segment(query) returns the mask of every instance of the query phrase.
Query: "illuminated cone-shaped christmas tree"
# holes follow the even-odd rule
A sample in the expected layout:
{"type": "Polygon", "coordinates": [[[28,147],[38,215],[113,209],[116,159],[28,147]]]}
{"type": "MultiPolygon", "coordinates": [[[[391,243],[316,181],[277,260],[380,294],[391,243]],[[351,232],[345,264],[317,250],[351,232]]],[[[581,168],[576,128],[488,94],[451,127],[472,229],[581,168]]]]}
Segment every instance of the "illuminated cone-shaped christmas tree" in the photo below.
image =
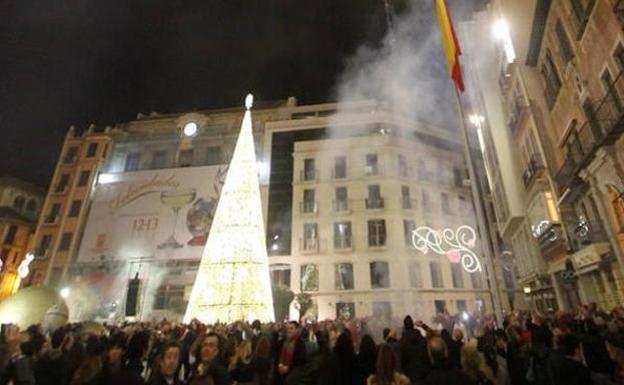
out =
{"type": "Polygon", "coordinates": [[[223,322],[258,319],[262,321],[272,321],[274,317],[264,226],[250,110],[254,98],[250,93],[245,100],[246,110],[237,142],[220,198],[191,294],[184,321],[188,322],[194,318],[206,323],[223,322]]]}

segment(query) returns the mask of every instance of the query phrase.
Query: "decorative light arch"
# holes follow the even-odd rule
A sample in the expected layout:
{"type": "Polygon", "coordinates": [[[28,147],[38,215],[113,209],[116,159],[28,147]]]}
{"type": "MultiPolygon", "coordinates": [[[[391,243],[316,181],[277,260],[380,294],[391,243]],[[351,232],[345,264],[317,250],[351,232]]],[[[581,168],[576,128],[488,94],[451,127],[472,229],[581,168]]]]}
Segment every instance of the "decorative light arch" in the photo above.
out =
{"type": "Polygon", "coordinates": [[[472,250],[476,244],[476,233],[474,229],[467,225],[463,225],[454,230],[448,227],[441,230],[436,230],[428,226],[421,226],[412,231],[412,243],[415,248],[426,255],[430,250],[439,255],[446,255],[451,263],[461,263],[462,267],[469,273],[482,272],[482,266],[479,258],[472,250]]]}

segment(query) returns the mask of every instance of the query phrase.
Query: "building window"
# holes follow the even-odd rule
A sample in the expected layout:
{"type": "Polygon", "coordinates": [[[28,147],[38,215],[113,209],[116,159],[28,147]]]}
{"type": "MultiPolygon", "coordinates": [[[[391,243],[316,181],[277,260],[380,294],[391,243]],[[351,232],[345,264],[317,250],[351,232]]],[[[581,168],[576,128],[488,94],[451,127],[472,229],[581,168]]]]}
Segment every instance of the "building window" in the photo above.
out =
{"type": "Polygon", "coordinates": [[[23,208],[25,204],[25,199],[24,197],[20,195],[15,198],[13,204],[13,208],[14,208],[19,211],[21,211],[23,208]]]}
{"type": "Polygon", "coordinates": [[[304,251],[316,251],[318,248],[318,227],[316,223],[304,223],[304,236],[303,247],[304,251]]]}
{"type": "Polygon", "coordinates": [[[506,289],[514,289],[515,287],[514,281],[513,274],[511,270],[506,268],[503,268],[503,278],[504,284],[506,289]]]}
{"type": "Polygon", "coordinates": [[[311,158],[307,158],[309,159],[304,159],[304,163],[303,178],[301,178],[305,181],[311,181],[316,180],[316,172],[315,159],[311,158]]]}
{"type": "Polygon", "coordinates": [[[462,313],[467,312],[467,305],[466,300],[458,300],[456,301],[457,309],[458,313],[462,313]]]}
{"type": "Polygon", "coordinates": [[[388,288],[390,287],[390,283],[389,264],[386,262],[370,262],[370,272],[371,286],[373,289],[388,288]]]}
{"type": "Polygon", "coordinates": [[[561,86],[561,80],[553,60],[552,55],[548,48],[545,55],[544,63],[541,70],[542,75],[545,81],[545,87],[544,91],[546,100],[549,108],[552,109],[559,93],[561,86]]]}
{"type": "Polygon", "coordinates": [[[179,153],[178,163],[180,167],[189,167],[193,165],[193,157],[194,159],[193,149],[187,149],[183,150],[180,150],[179,153]]]}
{"type": "Polygon", "coordinates": [[[70,210],[68,216],[69,217],[78,217],[80,212],[82,200],[73,200],[71,206],[70,205],[70,210]]]}
{"type": "Polygon", "coordinates": [[[624,71],[624,46],[620,43],[618,43],[617,47],[614,53],[614,60],[618,68],[619,72],[620,72],[624,71]]]}
{"type": "Polygon", "coordinates": [[[141,154],[138,152],[132,152],[127,155],[124,168],[124,171],[128,172],[131,171],[135,171],[139,169],[140,163],[141,154]]]}
{"type": "Polygon", "coordinates": [[[431,261],[430,264],[431,280],[433,289],[434,288],[442,288],[444,287],[442,274],[441,267],[439,262],[435,262],[431,261]]]}
{"type": "Polygon", "coordinates": [[[303,194],[303,203],[302,212],[305,213],[314,213],[317,211],[317,207],[315,199],[315,190],[313,189],[304,189],[303,194]]]}
{"type": "Polygon", "coordinates": [[[408,172],[407,161],[405,156],[399,153],[398,158],[398,173],[400,177],[406,177],[408,176],[408,172]]]}
{"type": "Polygon", "coordinates": [[[384,203],[380,193],[380,185],[368,185],[368,196],[366,199],[366,209],[379,209],[384,207],[384,203]]]}
{"type": "Polygon", "coordinates": [[[2,262],[3,266],[7,264],[7,260],[11,249],[5,248],[1,250],[0,255],[0,259],[2,262]]]}
{"type": "Polygon", "coordinates": [[[354,290],[354,284],[353,265],[350,263],[339,263],[335,265],[335,290],[354,290]]]}
{"type": "Polygon", "coordinates": [[[70,174],[63,174],[59,177],[59,181],[55,187],[54,193],[62,193],[66,191],[69,183],[70,174]]]}
{"type": "Polygon", "coordinates": [[[436,314],[445,314],[446,312],[446,302],[443,300],[434,300],[434,303],[436,314]]]}
{"type": "Polygon", "coordinates": [[[68,164],[71,163],[75,162],[77,160],[78,152],[78,148],[77,146],[73,146],[69,148],[68,149],[64,158],[64,163],[68,164]]]}
{"type": "Polygon", "coordinates": [[[450,264],[451,268],[452,278],[453,287],[456,288],[462,288],[464,287],[463,276],[462,268],[460,264],[458,263],[452,263],[450,264]]]}
{"type": "Polygon", "coordinates": [[[457,187],[463,187],[463,180],[465,179],[462,172],[459,168],[453,168],[453,172],[454,186],[457,187]]]}
{"type": "Polygon", "coordinates": [[[83,187],[87,185],[88,183],[90,178],[90,174],[91,174],[89,170],[83,170],[79,175],[78,185],[79,187],[83,187]]]}
{"type": "Polygon", "coordinates": [[[385,245],[386,241],[386,229],[385,220],[381,219],[375,220],[368,220],[368,240],[369,246],[374,247],[380,247],[385,245]]]}
{"type": "Polygon", "coordinates": [[[348,211],[349,209],[349,205],[347,188],[345,187],[336,187],[335,192],[335,197],[334,208],[336,212],[341,212],[348,211]]]}
{"type": "Polygon", "coordinates": [[[341,249],[347,248],[351,248],[351,242],[352,236],[351,223],[349,220],[344,222],[340,222],[334,223],[334,248],[341,249]]]}
{"type": "Polygon", "coordinates": [[[92,158],[96,155],[98,146],[98,143],[91,142],[93,143],[89,143],[86,156],[88,158],[92,158]]]}
{"type": "Polygon", "coordinates": [[[65,251],[69,250],[71,243],[73,234],[69,232],[66,232],[62,234],[62,235],[60,243],[58,250],[61,251],[65,251]]]}
{"type": "Polygon", "coordinates": [[[349,320],[354,318],[355,316],[355,306],[353,302],[339,302],[337,303],[336,304],[336,318],[340,320],[349,320]]]}
{"type": "Polygon", "coordinates": [[[166,160],[167,152],[163,150],[158,150],[160,151],[155,151],[152,153],[152,157],[150,167],[152,169],[161,169],[166,167],[166,160]]]}
{"type": "Polygon", "coordinates": [[[417,170],[418,178],[421,181],[432,181],[433,177],[433,173],[428,172],[427,169],[426,162],[422,159],[418,159],[417,164],[418,172],[417,170]]]}
{"type": "Polygon", "coordinates": [[[474,272],[470,274],[473,289],[483,289],[483,281],[482,274],[479,272],[474,272]]]}
{"type": "Polygon", "coordinates": [[[319,291],[319,277],[318,266],[313,264],[307,264],[301,266],[300,270],[301,275],[300,279],[301,289],[302,292],[309,291],[319,291]]]}
{"type": "Polygon", "coordinates": [[[26,206],[26,211],[29,213],[35,213],[35,212],[37,208],[37,203],[34,199],[30,199],[32,200],[29,200],[26,206]]]}
{"type": "Polygon", "coordinates": [[[387,301],[376,301],[372,303],[372,311],[374,319],[384,319],[389,320],[392,316],[391,303],[387,301]]]}
{"type": "Polygon", "coordinates": [[[39,244],[39,251],[38,249],[36,253],[37,255],[38,256],[44,257],[48,250],[52,240],[52,236],[50,234],[46,234],[42,236],[42,237],[39,244]]]}
{"type": "Polygon", "coordinates": [[[342,156],[335,158],[334,169],[334,178],[340,179],[341,178],[346,178],[347,176],[346,157],[342,156]]]}
{"type": "Polygon", "coordinates": [[[290,265],[285,264],[281,265],[272,265],[270,270],[271,276],[271,280],[272,286],[278,287],[279,286],[290,288],[291,280],[291,272],[290,265]]]}
{"type": "Polygon", "coordinates": [[[61,209],[61,204],[59,203],[54,203],[51,207],[49,212],[45,219],[44,220],[45,223],[55,223],[61,209]]]}
{"type": "Polygon", "coordinates": [[[576,33],[576,39],[580,40],[586,28],[591,13],[596,2],[596,0],[571,0],[574,18],[573,21],[575,23],[576,33]]]}
{"type": "Polygon", "coordinates": [[[408,267],[409,271],[410,287],[413,288],[422,288],[422,278],[421,267],[420,262],[415,260],[410,260],[408,267]]]}
{"type": "Polygon", "coordinates": [[[221,147],[215,146],[210,146],[212,147],[207,147],[206,154],[206,164],[209,165],[218,165],[222,163],[222,152],[221,147]]]}
{"type": "Polygon", "coordinates": [[[607,102],[612,110],[618,114],[622,112],[623,108],[622,102],[617,89],[616,88],[613,79],[609,70],[606,68],[601,77],[601,81],[604,89],[607,102]]]}
{"type": "Polygon", "coordinates": [[[562,59],[563,63],[568,63],[574,57],[574,53],[566,32],[560,20],[558,20],[555,27],[555,32],[559,43],[561,59],[562,59]]]}
{"type": "Polygon", "coordinates": [[[377,154],[367,154],[366,157],[365,175],[370,176],[374,175],[378,175],[380,170],[379,169],[378,158],[377,154]]]}
{"type": "Polygon", "coordinates": [[[451,210],[449,197],[448,193],[441,193],[441,208],[443,213],[447,215],[453,215],[453,211],[451,210]]]}
{"type": "Polygon", "coordinates": [[[401,188],[402,208],[405,209],[411,209],[412,205],[409,186],[402,185],[401,188]]]}
{"type": "Polygon", "coordinates": [[[430,200],[428,192],[424,190],[422,190],[422,209],[424,213],[431,213],[432,211],[431,203],[430,200]]]}
{"type": "Polygon", "coordinates": [[[404,236],[405,241],[405,245],[412,248],[412,244],[413,234],[416,228],[416,224],[414,220],[403,220],[404,236]]]}
{"type": "Polygon", "coordinates": [[[17,231],[18,227],[15,225],[11,225],[6,235],[4,240],[4,244],[13,244],[15,240],[15,238],[17,231]]]}

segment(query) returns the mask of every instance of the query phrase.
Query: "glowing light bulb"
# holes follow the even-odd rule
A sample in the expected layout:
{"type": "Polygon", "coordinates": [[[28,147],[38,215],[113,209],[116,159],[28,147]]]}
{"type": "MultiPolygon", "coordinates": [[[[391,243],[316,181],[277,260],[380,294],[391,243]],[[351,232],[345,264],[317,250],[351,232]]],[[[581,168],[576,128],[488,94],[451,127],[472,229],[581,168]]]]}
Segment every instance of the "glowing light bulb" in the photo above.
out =
{"type": "Polygon", "coordinates": [[[68,287],[63,287],[59,292],[59,295],[60,293],[61,297],[66,298],[69,296],[70,292],[70,288],[68,287]]]}
{"type": "Polygon", "coordinates": [[[188,122],[184,127],[183,131],[184,135],[188,137],[193,136],[197,133],[197,124],[194,122],[188,122]]]}
{"type": "Polygon", "coordinates": [[[245,99],[245,106],[247,110],[251,109],[253,105],[253,99],[254,99],[252,94],[251,93],[247,95],[245,99]]]}

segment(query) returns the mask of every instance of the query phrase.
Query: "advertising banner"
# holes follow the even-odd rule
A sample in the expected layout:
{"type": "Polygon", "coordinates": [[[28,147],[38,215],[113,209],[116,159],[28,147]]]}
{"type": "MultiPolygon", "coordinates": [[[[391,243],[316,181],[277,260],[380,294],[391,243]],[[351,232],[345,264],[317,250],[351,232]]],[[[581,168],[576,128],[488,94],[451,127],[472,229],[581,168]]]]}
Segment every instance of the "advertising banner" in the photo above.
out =
{"type": "Polygon", "coordinates": [[[78,258],[80,263],[144,259],[162,260],[167,259],[200,259],[212,221],[226,173],[226,166],[196,167],[142,171],[105,175],[105,183],[100,183],[95,188],[78,258]]]}

